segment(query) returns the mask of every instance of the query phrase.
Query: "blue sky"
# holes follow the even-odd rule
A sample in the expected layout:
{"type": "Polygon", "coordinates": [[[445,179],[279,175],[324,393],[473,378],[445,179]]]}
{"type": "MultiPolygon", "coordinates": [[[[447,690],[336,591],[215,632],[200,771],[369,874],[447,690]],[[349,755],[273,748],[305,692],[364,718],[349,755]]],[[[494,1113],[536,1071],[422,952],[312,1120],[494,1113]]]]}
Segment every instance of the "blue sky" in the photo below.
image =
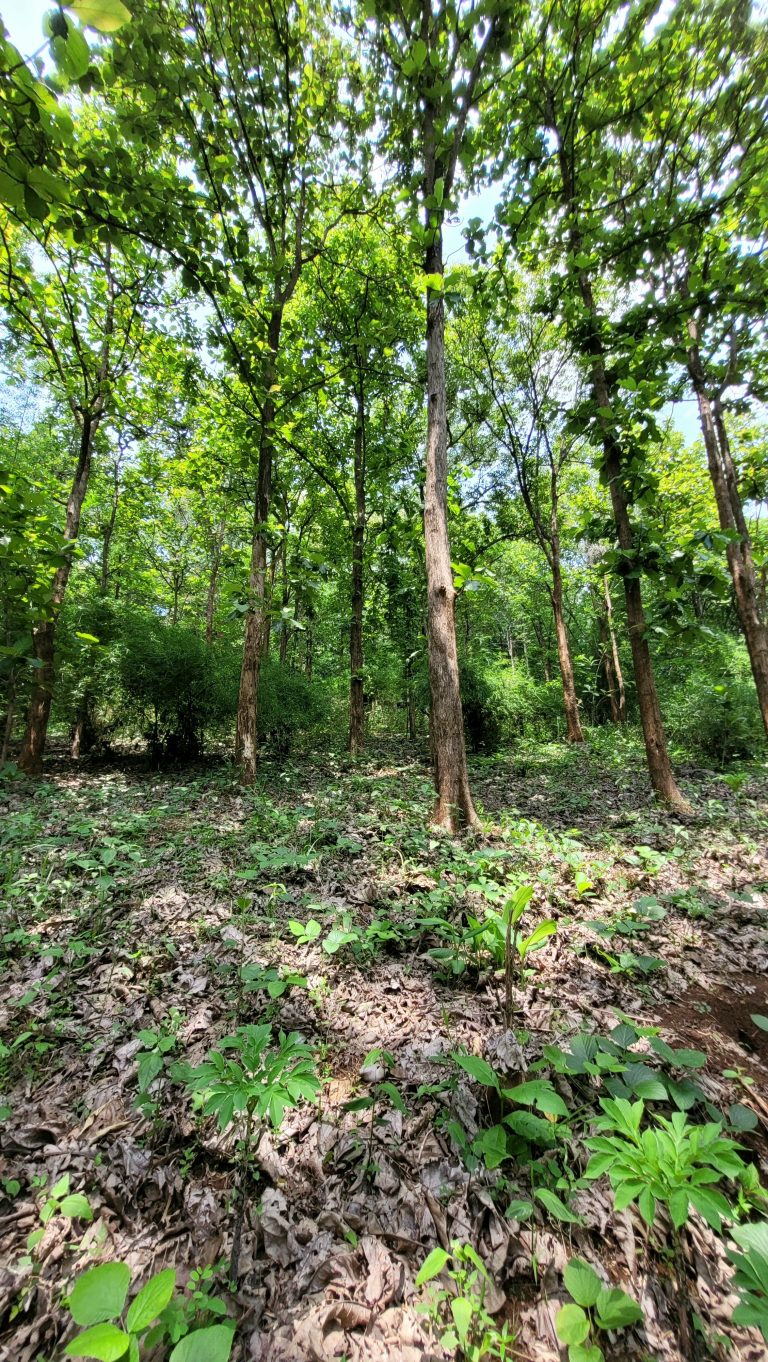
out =
{"type": "MultiPolygon", "coordinates": [[[[1,11],[3,20],[11,40],[26,57],[35,52],[43,42],[42,21],[44,16],[52,7],[50,0],[5,0],[1,11]]],[[[463,251],[462,224],[474,215],[487,220],[491,217],[494,205],[494,191],[487,190],[464,201],[458,222],[447,224],[445,234],[445,247],[447,257],[455,262],[461,260],[463,251]]],[[[691,400],[675,404],[672,413],[673,423],[689,441],[700,436],[695,400],[691,400]]]]}

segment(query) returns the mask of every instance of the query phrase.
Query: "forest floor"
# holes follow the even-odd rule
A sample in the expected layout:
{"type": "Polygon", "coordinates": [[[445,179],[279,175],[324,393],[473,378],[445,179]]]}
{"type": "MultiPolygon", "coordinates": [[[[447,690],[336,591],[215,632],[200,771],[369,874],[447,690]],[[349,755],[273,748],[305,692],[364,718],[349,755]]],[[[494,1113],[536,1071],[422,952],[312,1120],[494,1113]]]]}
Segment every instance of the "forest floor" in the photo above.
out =
{"type": "MultiPolygon", "coordinates": [[[[18,1362],[52,1362],[76,1329],[62,1303],[79,1272],[95,1262],[120,1258],[139,1280],[169,1265],[199,1293],[189,1311],[210,1324],[206,1295],[220,1298],[237,1326],[232,1358],[277,1362],[329,1359],[436,1359],[460,1354],[441,1344],[462,1279],[443,1274],[444,1300],[413,1282],[434,1247],[471,1243],[490,1273],[483,1308],[516,1336],[508,1357],[553,1362],[567,1354],[554,1332],[568,1260],[578,1256],[640,1303],[643,1320],[609,1332],[594,1325],[587,1344],[599,1344],[609,1359],[766,1358],[758,1330],[736,1326],[727,1222],[719,1234],[693,1206],[677,1239],[662,1195],[651,1232],[633,1204],[617,1212],[608,1177],[585,1178],[589,1138],[609,1093],[643,1101],[646,1126],[681,1109],[686,1129],[717,1118],[746,1161],[768,1178],[768,897],[768,776],[763,765],[732,779],[684,767],[681,780],[695,811],[683,821],[654,806],[633,745],[579,750],[558,746],[473,762],[473,785],[486,827],[483,837],[451,840],[426,829],[431,792],[424,766],[395,742],[356,762],[330,755],[263,766],[257,788],[243,792],[225,767],[172,772],[51,760],[44,784],[6,783],[1,825],[3,973],[0,1013],[0,1356],[18,1362]],[[261,1135],[251,1161],[236,1288],[226,1285],[236,1212],[237,1132],[197,1113],[173,1062],[197,1062],[240,1025],[266,1021],[311,1043],[323,1081],[319,1104],[302,1103],[261,1135]],[[534,888],[520,928],[525,936],[546,919],[557,926],[512,978],[510,1027],[505,1026],[504,939],[471,930],[523,883],[534,888]],[[502,1092],[542,1079],[520,1099],[502,1092]]],[[[712,1179],[741,1219],[765,1214],[766,1202],[750,1173],[738,1181],[712,1179]]],[[[471,1330],[480,1328],[476,1287],[471,1330]]]]}

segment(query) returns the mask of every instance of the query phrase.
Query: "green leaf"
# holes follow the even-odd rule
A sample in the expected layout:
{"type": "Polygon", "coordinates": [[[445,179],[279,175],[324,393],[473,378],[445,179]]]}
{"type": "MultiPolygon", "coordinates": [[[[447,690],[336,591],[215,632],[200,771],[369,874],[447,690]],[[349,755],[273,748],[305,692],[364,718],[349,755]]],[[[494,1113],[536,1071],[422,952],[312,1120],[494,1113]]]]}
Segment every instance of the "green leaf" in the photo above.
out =
{"type": "Polygon", "coordinates": [[[566,1304],[559,1310],[555,1320],[555,1327],[559,1339],[567,1345],[583,1343],[589,1333],[589,1321],[583,1309],[578,1304],[566,1304]]]}
{"type": "Polygon", "coordinates": [[[64,1197],[59,1208],[61,1214],[67,1218],[80,1218],[89,1221],[93,1220],[93,1213],[87,1198],[82,1194],[75,1193],[64,1197]]]}
{"type": "Polygon", "coordinates": [[[535,1192],[536,1197],[556,1219],[566,1223],[583,1224],[581,1218],[570,1209],[551,1189],[539,1188],[535,1192]]]}
{"type": "Polygon", "coordinates": [[[522,957],[530,951],[539,947],[543,944],[545,940],[553,935],[557,933],[557,924],[552,920],[546,920],[537,926],[531,934],[521,940],[518,944],[518,950],[522,957]]]}
{"type": "Polygon", "coordinates": [[[119,1262],[112,1262],[97,1266],[84,1273],[75,1284],[69,1299],[69,1309],[76,1323],[85,1327],[117,1318],[123,1309],[131,1277],[130,1270],[126,1264],[119,1262]]]}
{"type": "Polygon", "coordinates": [[[455,1297],[451,1302],[451,1312],[460,1341],[464,1344],[468,1336],[476,1306],[473,1301],[465,1297],[455,1297]]]}
{"type": "Polygon", "coordinates": [[[194,1332],[188,1335],[179,1342],[170,1354],[169,1362],[228,1362],[232,1347],[234,1332],[231,1327],[224,1325],[215,1325],[194,1332]]]}
{"type": "Polygon", "coordinates": [[[642,1320],[643,1314],[641,1307],[625,1292],[616,1287],[601,1289],[596,1302],[596,1314],[598,1322],[603,1329],[617,1329],[642,1320]]]}
{"type": "Polygon", "coordinates": [[[498,1090],[499,1086],[498,1077],[491,1065],[482,1058],[455,1052],[452,1056],[453,1060],[466,1072],[473,1078],[485,1086],[498,1090]]]}
{"type": "Polygon", "coordinates": [[[761,1030],[768,1031],[768,1017],[761,1014],[750,1014],[752,1022],[761,1030]]]}
{"type": "Polygon", "coordinates": [[[568,1109],[565,1103],[547,1079],[529,1081],[518,1085],[514,1089],[503,1089],[503,1096],[513,1102],[523,1105],[531,1105],[548,1114],[568,1116],[568,1109]]]}
{"type": "Polygon", "coordinates": [[[593,1268],[583,1260],[573,1259],[568,1264],[564,1273],[564,1283],[569,1293],[578,1305],[589,1308],[595,1304],[603,1287],[603,1283],[593,1268]]]}
{"type": "Polygon", "coordinates": [[[756,1128],[758,1124],[758,1118],[752,1109],[743,1104],[737,1103],[729,1106],[729,1120],[732,1127],[737,1130],[745,1132],[750,1131],[756,1128]]]}
{"type": "Polygon", "coordinates": [[[601,1349],[596,1345],[588,1345],[577,1344],[570,1345],[568,1350],[569,1362],[604,1362],[604,1355],[601,1349]]]}
{"type": "Polygon", "coordinates": [[[427,45],[423,39],[417,39],[412,46],[410,54],[410,58],[413,63],[416,70],[420,70],[424,66],[427,56],[427,45]]]}
{"type": "Polygon", "coordinates": [[[111,33],[117,31],[131,20],[131,14],[121,0],[73,0],[67,7],[71,12],[75,13],[82,23],[102,33],[111,33]]]}
{"type": "Polygon", "coordinates": [[[422,1265],[415,1279],[415,1286],[419,1287],[433,1279],[443,1270],[450,1258],[450,1254],[441,1247],[436,1247],[429,1254],[422,1265]]]}
{"type": "Polygon", "coordinates": [[[67,1345],[63,1352],[69,1357],[95,1359],[99,1362],[117,1362],[128,1350],[130,1341],[129,1335],[111,1323],[100,1323],[81,1334],[67,1345]]]}
{"type": "Polygon", "coordinates": [[[176,1276],[174,1269],[169,1268],[153,1276],[139,1292],[131,1304],[126,1317],[126,1328],[133,1333],[138,1333],[147,1328],[161,1313],[169,1303],[173,1295],[176,1276]]]}
{"type": "Polygon", "coordinates": [[[71,80],[76,81],[86,74],[90,64],[90,50],[83,34],[71,24],[68,24],[66,37],[56,36],[52,38],[50,44],[51,52],[58,68],[71,80]]]}

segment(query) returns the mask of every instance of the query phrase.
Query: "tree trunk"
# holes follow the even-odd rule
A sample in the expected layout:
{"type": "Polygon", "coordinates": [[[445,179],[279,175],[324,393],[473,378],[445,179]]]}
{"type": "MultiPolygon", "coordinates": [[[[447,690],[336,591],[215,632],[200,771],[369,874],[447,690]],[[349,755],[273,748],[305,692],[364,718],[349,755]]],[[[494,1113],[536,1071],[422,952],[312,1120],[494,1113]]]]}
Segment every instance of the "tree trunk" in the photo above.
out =
{"type": "Polygon", "coordinates": [[[729,534],[726,555],[733,586],[738,615],[747,648],[764,727],[768,735],[768,628],[759,608],[759,591],[752,550],[751,538],[744,517],[735,469],[720,404],[710,399],[698,343],[698,327],[694,318],[688,320],[688,368],[697,401],[702,432],[721,530],[729,534]]]}
{"type": "Polygon", "coordinates": [[[14,670],[11,675],[6,694],[6,712],[3,727],[2,745],[0,749],[0,769],[4,766],[7,759],[12,738],[15,715],[16,685],[16,674],[14,670]]]}
{"type": "Polygon", "coordinates": [[[595,591],[596,603],[596,612],[601,644],[601,659],[605,674],[613,724],[622,724],[626,717],[626,704],[624,683],[615,632],[613,626],[612,602],[607,574],[603,575],[603,595],[601,600],[599,592],[595,591]]]}
{"type": "Polygon", "coordinates": [[[17,766],[29,775],[34,776],[41,774],[51,708],[54,673],[56,624],[65,595],[73,561],[74,543],[77,539],[82,509],[87,490],[90,472],[93,441],[99,418],[91,413],[83,413],[78,461],[72,486],[67,503],[65,528],[63,538],[72,547],[65,550],[64,560],[55,572],[52,585],[50,617],[33,629],[33,653],[38,664],[28,713],[26,729],[17,766]]]}
{"type": "Polygon", "coordinates": [[[553,545],[552,576],[553,580],[551,596],[555,627],[559,666],[562,680],[563,698],[567,729],[567,740],[571,742],[585,742],[581,725],[568,635],[563,612],[563,603],[562,580],[559,558],[558,545],[553,545]]]}
{"type": "MultiPolygon", "coordinates": [[[[637,695],[651,784],[657,796],[671,807],[687,812],[690,808],[677,786],[669,757],[648,642],[640,579],[634,559],[635,547],[629,512],[629,499],[624,485],[621,448],[609,424],[612,404],[612,394],[605,367],[604,352],[590,277],[584,269],[578,269],[578,289],[589,319],[588,328],[582,342],[582,352],[589,363],[593,395],[601,414],[604,468],[608,481],[617,536],[623,556],[621,574],[624,585],[628,625],[637,695]]],[[[569,216],[568,239],[572,255],[577,258],[582,248],[576,196],[572,145],[569,152],[557,123],[553,100],[550,94],[550,125],[556,136],[564,206],[569,216]]]]}
{"type": "MultiPolygon", "coordinates": [[[[620,572],[624,587],[628,627],[637,695],[651,784],[658,798],[673,808],[687,812],[690,807],[677,786],[671,766],[648,642],[640,579],[634,559],[635,543],[629,513],[629,500],[624,484],[620,446],[605,419],[603,425],[604,468],[608,481],[617,536],[623,557],[620,572]]],[[[605,368],[602,344],[597,329],[593,325],[588,348],[593,392],[598,407],[610,412],[612,395],[605,368]]],[[[591,285],[583,270],[579,275],[582,298],[592,318],[596,315],[591,285]]]]}
{"type": "Polygon", "coordinates": [[[216,536],[214,541],[206,603],[205,618],[206,622],[205,637],[206,645],[210,647],[213,643],[216,604],[218,592],[218,582],[221,564],[222,534],[216,536]]]}
{"type": "MultiPolygon", "coordinates": [[[[456,592],[453,585],[447,515],[447,423],[445,373],[444,303],[441,290],[427,290],[427,330],[426,345],[428,410],[424,518],[428,608],[427,626],[434,770],[436,796],[433,823],[452,832],[463,826],[479,827],[470,792],[466,757],[454,613],[456,592]]],[[[432,243],[426,252],[426,274],[443,276],[442,234],[439,226],[432,229],[432,243]]]]}
{"type": "Polygon", "coordinates": [[[350,642],[350,709],[349,750],[352,755],[359,755],[364,749],[364,664],[363,641],[364,577],[364,548],[366,513],[365,474],[365,416],[362,383],[361,379],[356,400],[356,417],[354,439],[355,518],[352,530],[352,576],[350,642]]]}
{"type": "Polygon", "coordinates": [[[263,372],[264,398],[261,415],[261,425],[249,579],[249,607],[246,617],[236,725],[235,758],[241,769],[241,780],[245,785],[255,782],[258,754],[258,690],[263,647],[266,598],[267,523],[270,507],[272,480],[273,432],[275,405],[271,392],[276,376],[276,363],[282,323],[282,307],[275,307],[271,315],[268,331],[269,356],[263,372]]]}

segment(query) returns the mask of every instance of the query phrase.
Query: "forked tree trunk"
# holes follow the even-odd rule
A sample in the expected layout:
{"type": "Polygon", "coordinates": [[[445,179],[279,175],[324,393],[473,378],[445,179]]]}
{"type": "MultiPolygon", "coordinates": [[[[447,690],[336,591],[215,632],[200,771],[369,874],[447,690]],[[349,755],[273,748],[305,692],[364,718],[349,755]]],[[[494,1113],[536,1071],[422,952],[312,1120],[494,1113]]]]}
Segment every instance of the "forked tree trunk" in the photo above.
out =
{"type": "MultiPolygon", "coordinates": [[[[426,349],[428,408],[424,516],[428,611],[427,618],[429,672],[431,696],[431,724],[436,800],[432,820],[435,825],[456,832],[461,826],[479,827],[470,792],[466,757],[454,612],[456,592],[453,585],[447,515],[447,424],[445,372],[444,304],[441,290],[428,289],[426,349]]],[[[436,226],[425,264],[427,274],[443,276],[442,234],[436,226]]]]}
{"type": "Polygon", "coordinates": [[[271,315],[268,333],[269,357],[263,373],[264,399],[262,408],[258,466],[249,576],[249,606],[246,616],[236,724],[235,761],[239,765],[242,783],[248,785],[255,781],[258,757],[258,693],[267,611],[266,589],[267,525],[271,500],[275,404],[271,392],[276,376],[276,361],[282,324],[282,309],[276,308],[271,315]]]}
{"type": "Polygon", "coordinates": [[[583,742],[584,738],[580,719],[569,640],[563,609],[562,575],[559,560],[559,547],[556,541],[553,545],[551,602],[554,616],[558,658],[563,690],[563,700],[567,731],[567,740],[571,742],[583,742]]]}
{"type": "Polygon", "coordinates": [[[64,558],[54,575],[51,594],[50,617],[33,629],[33,654],[37,664],[24,737],[17,764],[20,769],[32,776],[41,775],[51,708],[54,675],[56,627],[72,567],[74,548],[89,480],[94,437],[100,416],[83,412],[77,466],[67,505],[63,538],[69,547],[65,549],[64,558]]]}
{"type": "Polygon", "coordinates": [[[352,577],[350,639],[350,709],[349,750],[352,755],[359,755],[364,749],[364,682],[363,621],[364,599],[364,549],[366,514],[365,475],[365,412],[361,378],[356,399],[356,415],[354,441],[355,518],[352,531],[352,577]]]}
{"type": "Polygon", "coordinates": [[[764,727],[768,735],[768,627],[760,612],[759,589],[753,556],[751,539],[744,516],[736,474],[721,408],[709,396],[699,348],[697,323],[692,317],[688,322],[689,343],[688,354],[688,368],[697,401],[702,432],[721,529],[729,534],[726,555],[733,586],[736,606],[749,657],[764,727]]]}

